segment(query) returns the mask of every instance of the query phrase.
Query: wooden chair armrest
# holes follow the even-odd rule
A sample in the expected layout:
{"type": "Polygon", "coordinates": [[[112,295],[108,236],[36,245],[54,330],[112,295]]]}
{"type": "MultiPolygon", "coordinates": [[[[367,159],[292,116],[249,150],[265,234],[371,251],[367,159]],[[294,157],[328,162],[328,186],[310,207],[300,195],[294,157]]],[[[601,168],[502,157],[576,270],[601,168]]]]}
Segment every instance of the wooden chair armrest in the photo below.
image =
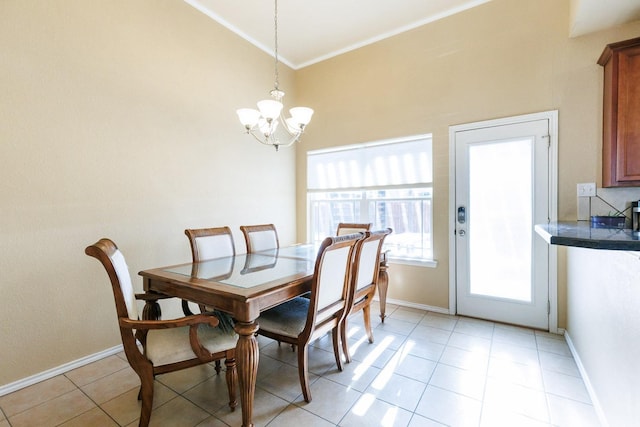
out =
{"type": "Polygon", "coordinates": [[[119,321],[120,326],[125,328],[141,330],[163,329],[203,324],[207,324],[213,327],[217,327],[219,323],[218,317],[208,314],[199,314],[197,315],[189,316],[176,319],[166,320],[135,320],[127,318],[120,318],[119,321]]]}

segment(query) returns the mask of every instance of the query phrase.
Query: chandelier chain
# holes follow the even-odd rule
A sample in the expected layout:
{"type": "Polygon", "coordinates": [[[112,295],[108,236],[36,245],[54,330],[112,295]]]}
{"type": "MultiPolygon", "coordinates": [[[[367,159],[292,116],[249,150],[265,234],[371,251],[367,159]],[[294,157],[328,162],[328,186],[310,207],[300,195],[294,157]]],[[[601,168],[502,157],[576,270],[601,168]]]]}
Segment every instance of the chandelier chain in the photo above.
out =
{"type": "Polygon", "coordinates": [[[277,0],[275,0],[274,24],[275,44],[274,42],[275,50],[274,48],[275,64],[275,89],[279,91],[279,86],[278,63],[278,9],[277,0]]]}

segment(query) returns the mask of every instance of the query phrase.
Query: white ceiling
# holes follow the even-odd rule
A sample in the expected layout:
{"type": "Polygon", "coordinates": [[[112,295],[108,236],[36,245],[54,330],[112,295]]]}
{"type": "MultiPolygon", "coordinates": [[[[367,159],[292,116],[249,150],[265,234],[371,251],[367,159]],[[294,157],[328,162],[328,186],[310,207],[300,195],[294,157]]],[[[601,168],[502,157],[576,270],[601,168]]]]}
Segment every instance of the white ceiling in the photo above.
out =
{"type": "MultiPolygon", "coordinates": [[[[485,3],[491,0],[283,0],[278,0],[278,59],[292,68],[298,69],[459,12],[485,3]]],[[[275,42],[274,37],[274,2],[269,0],[184,0],[194,7],[269,54],[273,55],[275,42]]],[[[569,36],[574,37],[640,19],[640,0],[571,0],[571,22],[567,23],[569,36]]]]}

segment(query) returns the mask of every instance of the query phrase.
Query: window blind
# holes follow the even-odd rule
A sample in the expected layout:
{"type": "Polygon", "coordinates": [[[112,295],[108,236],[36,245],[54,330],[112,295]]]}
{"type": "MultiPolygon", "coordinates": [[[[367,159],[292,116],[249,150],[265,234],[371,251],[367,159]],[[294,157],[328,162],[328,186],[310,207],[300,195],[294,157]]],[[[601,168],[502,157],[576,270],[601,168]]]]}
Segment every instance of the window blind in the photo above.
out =
{"type": "Polygon", "coordinates": [[[418,184],[431,184],[433,175],[432,168],[432,140],[431,135],[423,135],[418,137],[346,147],[335,150],[326,150],[309,152],[307,162],[307,189],[311,191],[318,190],[342,190],[352,188],[356,189],[418,184]]]}

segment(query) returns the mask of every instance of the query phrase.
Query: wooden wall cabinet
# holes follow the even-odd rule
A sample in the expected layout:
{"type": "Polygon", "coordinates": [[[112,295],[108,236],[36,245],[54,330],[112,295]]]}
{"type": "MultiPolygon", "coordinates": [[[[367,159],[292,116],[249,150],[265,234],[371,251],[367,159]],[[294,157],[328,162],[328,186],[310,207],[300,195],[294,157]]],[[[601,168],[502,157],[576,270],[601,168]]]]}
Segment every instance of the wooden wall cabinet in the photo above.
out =
{"type": "Polygon", "coordinates": [[[640,37],[607,45],[597,63],[604,67],[603,141],[603,187],[613,187],[640,186],[640,37]]]}

